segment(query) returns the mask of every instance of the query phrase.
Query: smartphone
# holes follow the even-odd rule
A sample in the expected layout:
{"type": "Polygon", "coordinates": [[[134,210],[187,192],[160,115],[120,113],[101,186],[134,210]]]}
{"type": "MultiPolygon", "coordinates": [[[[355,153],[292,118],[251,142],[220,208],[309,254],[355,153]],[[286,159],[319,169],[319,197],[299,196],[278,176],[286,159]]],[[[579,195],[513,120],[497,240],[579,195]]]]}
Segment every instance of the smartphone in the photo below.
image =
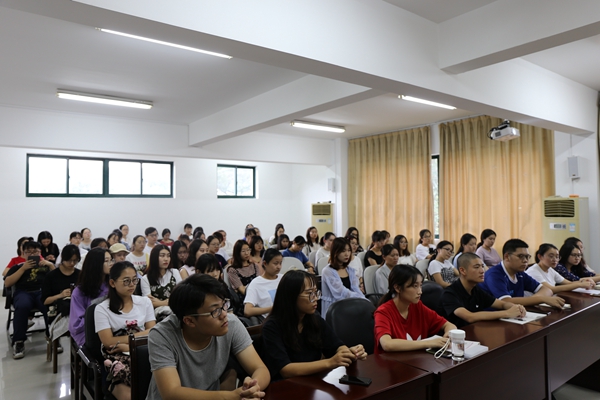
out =
{"type": "MultiPolygon", "coordinates": [[[[452,353],[450,350],[446,350],[442,353],[441,357],[446,358],[450,358],[452,357],[452,353]]],[[[441,349],[439,348],[429,348],[425,350],[427,351],[426,352],[434,355],[441,349]]]]}
{"type": "Polygon", "coordinates": [[[35,266],[38,266],[40,261],[40,256],[29,256],[27,261],[32,260],[35,262],[35,266]]]}
{"type": "Polygon", "coordinates": [[[429,254],[433,255],[435,253],[435,249],[433,248],[429,248],[429,254]]]}
{"type": "Polygon", "coordinates": [[[341,379],[340,377],[339,383],[346,384],[352,384],[364,386],[369,386],[371,383],[373,381],[369,378],[344,375],[341,379]]]}

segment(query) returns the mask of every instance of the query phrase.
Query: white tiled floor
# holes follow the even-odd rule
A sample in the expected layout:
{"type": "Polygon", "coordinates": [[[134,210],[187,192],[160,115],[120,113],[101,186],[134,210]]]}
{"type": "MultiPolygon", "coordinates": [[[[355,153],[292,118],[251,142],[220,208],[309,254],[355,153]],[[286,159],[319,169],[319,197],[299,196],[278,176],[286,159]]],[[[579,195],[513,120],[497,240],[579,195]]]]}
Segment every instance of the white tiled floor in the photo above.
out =
{"type": "Polygon", "coordinates": [[[0,338],[0,354],[1,358],[0,369],[1,380],[0,385],[0,400],[24,400],[37,399],[42,400],[71,399],[70,378],[70,368],[69,339],[63,338],[61,343],[66,351],[58,355],[58,374],[52,374],[52,363],[46,361],[46,341],[43,333],[35,333],[30,336],[25,344],[25,358],[18,360],[12,359],[12,349],[8,343],[4,329],[8,315],[8,311],[4,309],[4,301],[1,301],[0,316],[1,329],[0,338]]]}

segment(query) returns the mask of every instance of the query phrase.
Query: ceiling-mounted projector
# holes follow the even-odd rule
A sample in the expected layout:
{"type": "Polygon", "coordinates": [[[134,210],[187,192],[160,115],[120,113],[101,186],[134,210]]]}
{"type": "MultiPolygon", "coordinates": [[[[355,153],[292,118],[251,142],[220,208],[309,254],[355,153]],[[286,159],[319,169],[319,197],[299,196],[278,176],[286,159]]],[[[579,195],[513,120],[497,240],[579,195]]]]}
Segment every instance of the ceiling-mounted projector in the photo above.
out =
{"type": "Polygon", "coordinates": [[[493,140],[506,141],[514,139],[520,137],[519,129],[510,126],[510,121],[504,120],[502,124],[498,126],[491,129],[488,134],[488,137],[493,140]]]}

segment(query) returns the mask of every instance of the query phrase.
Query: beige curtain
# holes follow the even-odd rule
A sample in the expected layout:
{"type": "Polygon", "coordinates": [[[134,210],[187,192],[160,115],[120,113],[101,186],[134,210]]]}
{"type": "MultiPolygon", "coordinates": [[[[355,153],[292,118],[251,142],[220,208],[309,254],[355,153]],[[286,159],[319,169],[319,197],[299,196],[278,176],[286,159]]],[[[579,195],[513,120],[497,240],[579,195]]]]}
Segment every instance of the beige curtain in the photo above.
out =
{"type": "Polygon", "coordinates": [[[432,190],[430,174],[430,134],[428,126],[402,131],[350,140],[348,154],[348,202],[349,224],[358,228],[361,234],[362,245],[369,245],[372,231],[385,229],[391,233],[392,238],[397,234],[404,234],[409,239],[409,249],[414,249],[417,243],[411,239],[418,238],[418,231],[424,228],[432,229],[433,220],[432,203],[432,190]]]}
{"type": "Polygon", "coordinates": [[[543,199],[555,194],[554,165],[554,143],[552,131],[522,124],[511,124],[520,130],[521,137],[505,142],[490,140],[487,135],[490,129],[500,124],[502,120],[486,116],[440,124],[440,237],[454,242],[457,248],[461,234],[469,232],[478,237],[483,229],[491,227],[497,234],[495,249],[500,253],[504,242],[511,238],[521,238],[529,244],[532,254],[542,240],[543,199]]]}

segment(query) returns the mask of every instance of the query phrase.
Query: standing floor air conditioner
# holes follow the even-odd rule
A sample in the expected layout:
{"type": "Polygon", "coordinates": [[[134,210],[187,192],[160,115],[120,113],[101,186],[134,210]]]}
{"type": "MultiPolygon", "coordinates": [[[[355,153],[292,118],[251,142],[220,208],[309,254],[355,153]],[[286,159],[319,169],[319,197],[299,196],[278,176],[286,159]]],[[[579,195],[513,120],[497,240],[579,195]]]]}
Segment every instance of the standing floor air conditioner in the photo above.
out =
{"type": "Polygon", "coordinates": [[[320,238],[327,232],[334,232],[334,204],[330,203],[317,203],[311,205],[311,209],[312,225],[316,227],[320,238]]]}
{"type": "Polygon", "coordinates": [[[550,197],[544,200],[543,237],[544,242],[553,244],[560,248],[566,239],[570,237],[577,237],[583,242],[585,246],[591,245],[589,241],[589,213],[588,198],[572,198],[550,197]]]}

